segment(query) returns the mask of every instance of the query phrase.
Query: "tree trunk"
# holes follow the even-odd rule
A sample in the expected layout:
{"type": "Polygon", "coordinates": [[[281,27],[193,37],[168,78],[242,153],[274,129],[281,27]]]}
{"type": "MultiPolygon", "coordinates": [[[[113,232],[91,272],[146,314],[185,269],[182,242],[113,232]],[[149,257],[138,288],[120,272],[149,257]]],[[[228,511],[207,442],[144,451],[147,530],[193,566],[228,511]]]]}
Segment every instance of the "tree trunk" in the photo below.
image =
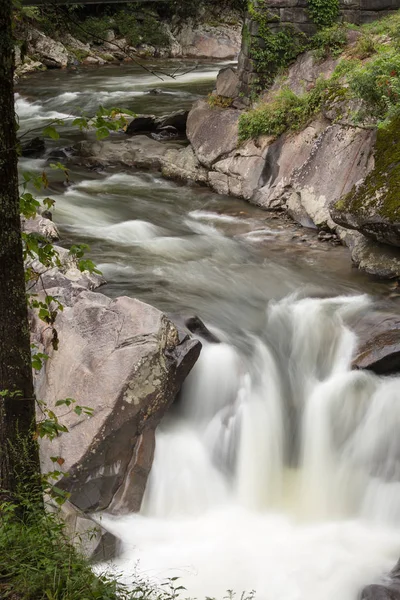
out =
{"type": "Polygon", "coordinates": [[[33,439],[35,421],[35,405],[32,375],[30,345],[19,209],[17,161],[17,145],[14,110],[13,82],[14,64],[12,28],[12,0],[0,0],[0,219],[0,491],[0,495],[16,499],[21,492],[21,484],[32,499],[31,492],[38,487],[40,468],[37,443],[33,439]]]}

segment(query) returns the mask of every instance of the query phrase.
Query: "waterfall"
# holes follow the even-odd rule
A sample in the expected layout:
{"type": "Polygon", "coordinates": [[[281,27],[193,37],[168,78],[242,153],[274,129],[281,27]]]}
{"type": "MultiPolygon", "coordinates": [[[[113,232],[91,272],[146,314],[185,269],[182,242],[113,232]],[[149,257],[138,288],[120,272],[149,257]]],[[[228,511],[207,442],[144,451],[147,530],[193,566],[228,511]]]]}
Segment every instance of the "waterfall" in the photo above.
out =
{"type": "Polygon", "coordinates": [[[178,404],[158,430],[155,457],[140,515],[106,521],[107,526],[124,538],[125,546],[119,565],[127,574],[136,559],[149,575],[159,577],[180,575],[192,596],[221,595],[227,589],[256,590],[257,598],[283,600],[355,600],[360,589],[395,564],[400,548],[400,378],[381,378],[369,372],[350,370],[357,342],[347,323],[370,304],[366,296],[327,298],[302,298],[290,296],[269,304],[260,332],[246,335],[247,354],[229,343],[205,344],[198,363],[186,381],[178,404]]]}

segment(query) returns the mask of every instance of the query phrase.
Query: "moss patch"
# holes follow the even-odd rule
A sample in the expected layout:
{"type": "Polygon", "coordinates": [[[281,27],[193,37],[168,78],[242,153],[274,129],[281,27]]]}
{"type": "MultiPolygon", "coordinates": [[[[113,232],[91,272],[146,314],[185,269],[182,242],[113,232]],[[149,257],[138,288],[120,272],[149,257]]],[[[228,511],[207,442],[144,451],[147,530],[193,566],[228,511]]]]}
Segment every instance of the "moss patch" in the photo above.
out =
{"type": "Polygon", "coordinates": [[[336,202],[335,210],[361,215],[368,215],[372,212],[392,222],[400,220],[400,142],[399,138],[400,124],[400,115],[393,119],[386,127],[378,129],[375,151],[375,167],[360,186],[354,188],[345,196],[336,202]]]}

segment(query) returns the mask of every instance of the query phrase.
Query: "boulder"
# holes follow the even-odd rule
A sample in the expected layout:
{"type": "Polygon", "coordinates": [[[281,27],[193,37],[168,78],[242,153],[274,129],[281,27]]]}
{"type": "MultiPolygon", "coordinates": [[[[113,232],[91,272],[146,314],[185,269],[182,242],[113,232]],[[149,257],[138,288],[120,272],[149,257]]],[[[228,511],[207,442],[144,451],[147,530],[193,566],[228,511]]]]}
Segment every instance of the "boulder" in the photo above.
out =
{"type": "Polygon", "coordinates": [[[208,183],[208,172],[200,163],[195,155],[191,146],[184,148],[177,148],[169,149],[161,159],[161,171],[163,176],[169,179],[193,182],[204,184],[208,183]]]}
{"type": "Polygon", "coordinates": [[[216,94],[219,96],[231,98],[236,98],[239,93],[239,78],[236,70],[231,67],[226,67],[219,72],[217,77],[216,84],[216,94]]]}
{"type": "Polygon", "coordinates": [[[379,375],[390,375],[400,373],[400,315],[382,311],[374,311],[364,315],[352,324],[352,329],[356,332],[358,340],[356,355],[353,360],[353,366],[354,368],[371,370],[379,375]]]}
{"type": "Polygon", "coordinates": [[[393,570],[384,579],[381,583],[373,584],[366,586],[361,593],[361,600],[400,600],[400,559],[393,570]]]}
{"type": "Polygon", "coordinates": [[[198,159],[203,166],[210,167],[217,161],[236,149],[238,145],[238,123],[240,112],[234,109],[211,108],[205,100],[200,100],[194,106],[188,115],[187,126],[187,136],[191,144],[198,159]]]}
{"type": "Polygon", "coordinates": [[[42,156],[45,151],[45,143],[43,138],[35,137],[21,145],[21,156],[26,157],[32,157],[36,158],[42,156]]]}
{"type": "Polygon", "coordinates": [[[84,141],[77,145],[76,149],[79,156],[83,158],[84,163],[89,166],[98,166],[103,167],[109,165],[118,165],[160,170],[163,158],[170,149],[177,147],[170,141],[161,142],[143,135],[138,135],[122,141],[110,138],[102,141],[90,142],[92,141],[84,141]]]}
{"type": "Polygon", "coordinates": [[[28,219],[21,217],[21,226],[23,231],[27,233],[34,233],[39,235],[43,237],[47,240],[51,242],[57,241],[59,238],[59,234],[58,230],[56,226],[51,220],[40,215],[36,215],[34,218],[28,219]]]}
{"type": "Polygon", "coordinates": [[[386,279],[391,279],[400,277],[400,249],[388,245],[375,242],[357,231],[347,230],[337,226],[338,234],[343,243],[350,249],[352,261],[359,269],[371,275],[386,279]]]}
{"type": "Polygon", "coordinates": [[[142,135],[140,134],[155,132],[157,128],[157,118],[153,115],[137,115],[129,124],[126,130],[126,135],[142,135]]]}
{"type": "Polygon", "coordinates": [[[400,247],[400,205],[398,193],[400,180],[400,143],[398,137],[398,133],[400,125],[400,117],[396,117],[389,126],[378,130],[374,152],[374,166],[367,176],[359,179],[348,193],[339,198],[331,207],[331,216],[334,221],[345,228],[353,229],[378,242],[400,247]]]}
{"type": "Polygon", "coordinates": [[[58,42],[38,31],[38,30],[33,29],[29,31],[28,48],[28,53],[37,55],[42,63],[49,68],[63,68],[67,66],[68,62],[68,51],[62,43],[58,42]]]}
{"type": "Polygon", "coordinates": [[[186,134],[187,118],[188,120],[189,111],[184,110],[180,110],[171,113],[167,115],[161,117],[157,119],[157,125],[158,129],[170,126],[175,127],[178,132],[182,134],[186,134]]]}
{"type": "Polygon", "coordinates": [[[186,131],[186,125],[189,112],[184,110],[181,110],[159,117],[152,115],[137,115],[129,124],[126,130],[126,135],[134,135],[158,133],[166,127],[174,127],[179,134],[185,135],[186,131]]]}
{"type": "Polygon", "coordinates": [[[154,452],[155,428],[173,401],[184,379],[198,358],[201,346],[200,342],[188,338],[180,339],[175,326],[158,310],[137,300],[125,297],[113,300],[98,293],[83,291],[75,299],[74,303],[58,314],[55,325],[59,340],[59,348],[54,352],[48,327],[36,320],[33,324],[34,339],[50,357],[36,378],[36,393],[70,430],[51,441],[45,438],[40,442],[43,471],[51,470],[51,456],[62,456],[65,461],[63,467],[70,477],[61,479],[57,485],[71,493],[70,501],[82,511],[106,510],[113,514],[121,514],[139,510],[154,452]],[[75,398],[80,405],[91,407],[94,415],[89,418],[83,413],[78,414],[73,409],[55,405],[57,400],[64,398],[75,398]]]}

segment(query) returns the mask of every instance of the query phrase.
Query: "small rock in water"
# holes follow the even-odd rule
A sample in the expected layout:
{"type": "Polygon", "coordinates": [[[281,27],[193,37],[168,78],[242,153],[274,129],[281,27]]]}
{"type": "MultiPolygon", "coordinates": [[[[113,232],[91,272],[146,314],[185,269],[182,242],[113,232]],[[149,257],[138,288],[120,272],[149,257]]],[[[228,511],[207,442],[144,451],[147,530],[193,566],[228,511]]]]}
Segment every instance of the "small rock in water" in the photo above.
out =
{"type": "Polygon", "coordinates": [[[160,88],[154,88],[150,90],[149,89],[148,94],[154,95],[158,95],[163,93],[163,90],[160,88]]]}
{"type": "Polygon", "coordinates": [[[156,132],[158,133],[151,133],[151,137],[156,140],[160,141],[168,139],[172,139],[176,138],[180,135],[179,134],[176,128],[172,126],[165,126],[167,127],[163,127],[156,132]]]}

